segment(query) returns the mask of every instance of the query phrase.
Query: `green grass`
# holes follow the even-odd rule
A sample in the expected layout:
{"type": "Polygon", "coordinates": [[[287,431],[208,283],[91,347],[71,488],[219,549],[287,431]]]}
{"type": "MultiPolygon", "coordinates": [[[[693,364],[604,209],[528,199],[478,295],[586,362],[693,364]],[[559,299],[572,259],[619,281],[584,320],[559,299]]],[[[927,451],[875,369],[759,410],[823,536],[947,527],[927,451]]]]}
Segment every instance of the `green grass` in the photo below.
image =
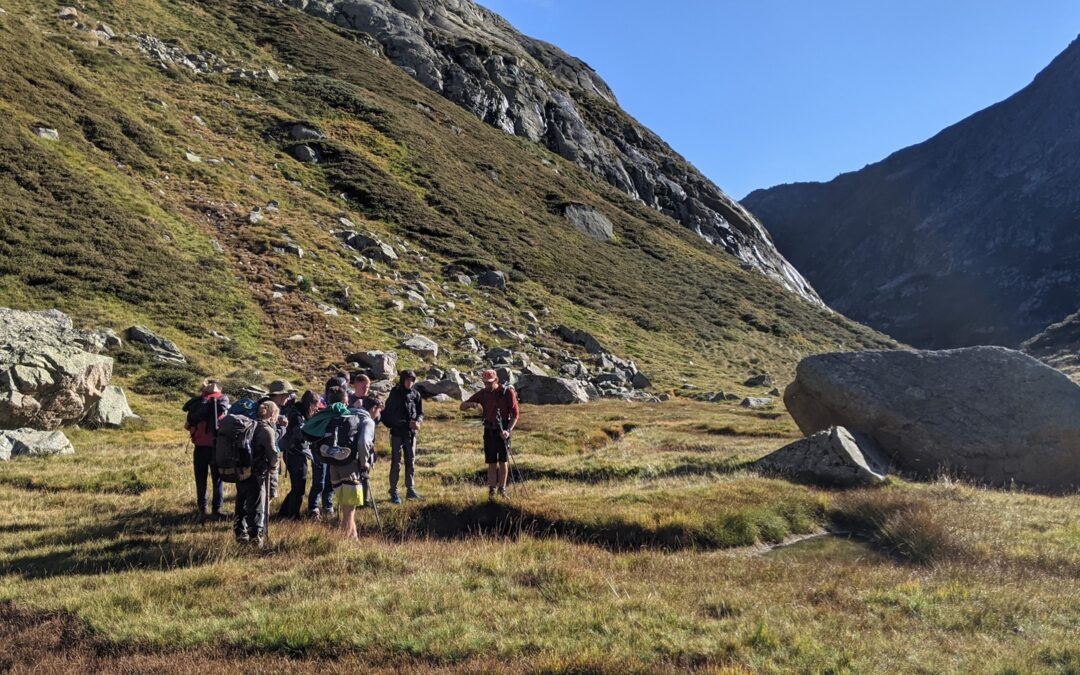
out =
{"type": "MultiPolygon", "coordinates": [[[[610,403],[526,409],[514,453],[529,482],[507,502],[490,503],[470,477],[481,465],[478,427],[448,406],[435,406],[423,433],[418,485],[427,500],[395,507],[381,501],[386,530],[381,536],[369,509],[360,513],[361,542],[349,545],[328,524],[273,522],[269,549],[260,555],[234,546],[228,524],[197,525],[192,518],[190,451],[179,432],[162,429],[74,433],[78,454],[66,458],[18,460],[5,465],[0,496],[7,518],[0,530],[0,598],[44,621],[68,615],[106,666],[166,659],[174,667],[228,670],[239,658],[251,667],[286,655],[297,670],[322,667],[421,668],[457,667],[502,671],[544,669],[617,671],[704,667],[789,672],[924,670],[1071,672],[1080,609],[1067,589],[1080,574],[1080,502],[1076,496],[1053,497],[979,489],[955,483],[912,484],[897,480],[878,490],[823,491],[758,476],[741,467],[793,435],[790,418],[768,420],[775,438],[763,438],[762,420],[730,404],[672,403],[656,406],[610,403]],[[849,528],[856,538],[822,537],[769,551],[770,544],[824,528],[849,528]],[[694,464],[699,469],[670,475],[659,468],[694,464]],[[741,433],[717,435],[702,430],[729,426],[741,433]],[[596,476],[599,465],[613,467],[609,475],[596,476]]],[[[379,463],[372,481],[383,499],[386,463],[379,463]]]]}

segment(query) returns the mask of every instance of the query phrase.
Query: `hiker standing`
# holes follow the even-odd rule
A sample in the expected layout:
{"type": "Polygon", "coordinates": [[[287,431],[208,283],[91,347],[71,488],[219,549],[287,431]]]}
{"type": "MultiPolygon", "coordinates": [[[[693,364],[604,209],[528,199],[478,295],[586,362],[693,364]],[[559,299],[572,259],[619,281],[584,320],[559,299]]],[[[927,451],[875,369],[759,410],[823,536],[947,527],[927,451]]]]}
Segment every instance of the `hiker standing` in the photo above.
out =
{"type": "Polygon", "coordinates": [[[234,532],[238,543],[253,543],[261,548],[264,543],[266,519],[266,494],[268,477],[277,467],[278,456],[275,423],[279,414],[278,406],[271,401],[267,401],[258,406],[257,417],[258,421],[251,441],[251,464],[249,476],[238,481],[234,523],[234,532]]]}
{"type": "Polygon", "coordinates": [[[203,383],[200,395],[189,400],[182,408],[187,414],[185,426],[194,445],[193,461],[198,513],[198,517],[201,522],[211,515],[208,511],[206,489],[208,472],[212,481],[212,518],[217,519],[223,518],[221,511],[224,500],[224,489],[214,459],[215,438],[219,422],[225,415],[229,407],[229,398],[222,393],[219,381],[207,379],[203,383]]]}
{"type": "Polygon", "coordinates": [[[402,462],[404,458],[405,485],[407,499],[421,499],[414,486],[415,455],[418,430],[423,420],[423,406],[421,394],[413,388],[416,378],[415,373],[410,370],[400,372],[399,383],[389,393],[380,421],[391,430],[391,446],[390,487],[389,494],[391,503],[400,505],[401,501],[397,491],[402,462]]]}
{"type": "MultiPolygon", "coordinates": [[[[308,512],[310,516],[318,520],[325,516],[330,516],[334,515],[333,498],[333,487],[329,479],[328,465],[319,458],[317,453],[313,453],[312,470],[312,481],[308,497],[308,512]]],[[[326,382],[324,390],[324,401],[328,407],[332,391],[337,390],[344,392],[348,386],[348,375],[343,372],[339,372],[326,382]]]]}
{"type": "Polygon", "coordinates": [[[368,482],[369,471],[374,459],[375,418],[380,414],[381,402],[377,397],[367,396],[360,400],[356,406],[350,408],[351,415],[345,421],[347,432],[340,436],[352,452],[348,461],[342,464],[331,464],[329,469],[331,480],[335,490],[335,499],[341,514],[340,528],[346,539],[358,539],[355,517],[355,510],[363,505],[370,496],[365,494],[365,487],[368,482]]]}
{"type": "Polygon", "coordinates": [[[518,421],[519,415],[519,407],[516,392],[512,387],[500,383],[496,370],[486,370],[480,375],[485,387],[460,405],[460,410],[465,411],[478,407],[482,407],[484,423],[484,452],[487,465],[487,483],[490,497],[494,497],[497,491],[500,496],[507,496],[506,488],[508,476],[509,449],[511,442],[511,434],[518,421]]]}
{"type": "MultiPolygon", "coordinates": [[[[284,437],[289,423],[287,415],[287,409],[293,403],[296,389],[290,387],[288,383],[282,380],[272,381],[266,395],[257,401],[257,406],[270,400],[279,408],[279,414],[275,422],[275,429],[279,445],[278,450],[280,454],[283,449],[280,444],[284,437]]],[[[270,478],[270,500],[275,500],[278,494],[280,464],[278,469],[273,472],[270,478]]]]}
{"type": "Polygon", "coordinates": [[[300,518],[305,494],[306,482],[309,476],[309,463],[313,461],[311,442],[302,432],[303,425],[309,419],[323,406],[320,398],[314,391],[306,391],[299,401],[291,403],[284,412],[288,422],[285,433],[279,444],[282,451],[290,482],[290,490],[283,501],[278,516],[284,518],[300,518]]]}

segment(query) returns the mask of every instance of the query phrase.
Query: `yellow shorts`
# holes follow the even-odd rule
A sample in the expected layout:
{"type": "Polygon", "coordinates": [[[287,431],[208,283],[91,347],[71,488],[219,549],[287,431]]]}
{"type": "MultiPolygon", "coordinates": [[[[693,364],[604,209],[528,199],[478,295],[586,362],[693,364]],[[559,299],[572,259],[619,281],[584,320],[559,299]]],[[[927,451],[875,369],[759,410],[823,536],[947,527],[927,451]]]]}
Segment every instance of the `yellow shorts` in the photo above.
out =
{"type": "Polygon", "coordinates": [[[345,484],[334,489],[335,499],[335,504],[342,507],[359,507],[364,505],[363,487],[359,485],[349,485],[345,484]]]}

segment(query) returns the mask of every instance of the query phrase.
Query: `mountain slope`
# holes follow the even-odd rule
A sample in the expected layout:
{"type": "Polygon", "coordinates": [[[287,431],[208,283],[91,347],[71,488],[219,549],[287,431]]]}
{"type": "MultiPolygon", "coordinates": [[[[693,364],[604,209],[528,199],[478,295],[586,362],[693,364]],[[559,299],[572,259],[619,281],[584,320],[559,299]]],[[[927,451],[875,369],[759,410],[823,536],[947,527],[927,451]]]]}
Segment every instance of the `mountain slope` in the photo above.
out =
{"type": "Polygon", "coordinates": [[[469,0],[284,0],[287,4],[373,38],[375,49],[427,87],[458,104],[493,126],[540,144],[598,176],[647,205],[675,219],[752,268],[762,272],[813,303],[821,301],[803,277],[776,250],[766,230],[739,203],[730,198],[655,135],[621,110],[611,89],[588,65],[551,44],[522,35],[502,18],[469,0]]]}
{"type": "Polygon", "coordinates": [[[129,352],[120,361],[120,374],[138,382],[136,393],[177,393],[202,374],[251,366],[316,379],[357,349],[397,348],[402,337],[421,332],[441,343],[440,365],[475,368],[475,356],[454,346],[470,333],[486,347],[502,343],[542,361],[540,348],[567,349],[548,329],[557,322],[592,331],[612,352],[636,359],[661,388],[684,381],[733,382],[760,368],[786,372],[806,353],[841,347],[857,349],[892,344],[876,333],[798,298],[764,276],[743,269],[681,225],[537,145],[493,128],[415,82],[343,28],[266,2],[151,0],[86,2],[77,19],[61,19],[28,1],[8,1],[0,18],[0,106],[6,116],[0,136],[0,305],[28,308],[59,307],[85,323],[122,329],[138,322],[174,340],[194,359],[189,368],[152,366],[129,352]],[[341,241],[342,217],[391,246],[399,261],[367,263],[341,241]],[[603,241],[578,232],[565,215],[569,205],[587,206],[611,220],[614,236],[603,241]],[[497,268],[509,273],[506,293],[462,285],[457,276],[497,268]],[[294,142],[288,133],[300,121],[322,136],[294,142]],[[302,163],[291,156],[303,144],[319,155],[319,163],[302,163]],[[386,308],[414,289],[424,300],[406,302],[402,312],[386,308]],[[534,313],[541,316],[544,333],[526,337],[534,313]],[[92,31],[103,21],[117,36],[107,40],[92,31]],[[56,128],[58,141],[37,136],[38,127],[56,128]]]}
{"type": "Polygon", "coordinates": [[[1075,312],[1061,321],[1051,325],[1021,344],[1021,349],[1032,356],[1055,368],[1064,372],[1075,380],[1080,381],[1080,312],[1075,312]]]}
{"type": "Polygon", "coordinates": [[[784,185],[751,193],[742,201],[769,227],[781,252],[803,271],[831,307],[918,347],[954,347],[982,343],[1014,346],[1043,327],[1074,311],[1080,302],[1080,148],[1080,42],[1074,42],[1022,91],[948,128],[924,143],[901,150],[880,162],[827,182],[784,185]]]}

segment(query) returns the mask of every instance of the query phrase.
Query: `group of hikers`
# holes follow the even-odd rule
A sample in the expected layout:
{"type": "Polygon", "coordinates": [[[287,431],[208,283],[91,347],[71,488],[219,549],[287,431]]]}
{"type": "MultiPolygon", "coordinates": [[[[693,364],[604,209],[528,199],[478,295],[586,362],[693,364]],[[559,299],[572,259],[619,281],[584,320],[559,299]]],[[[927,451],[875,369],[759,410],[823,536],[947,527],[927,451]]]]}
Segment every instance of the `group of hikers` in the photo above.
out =
{"type": "MultiPolygon", "coordinates": [[[[236,483],[234,530],[237,541],[263,547],[271,503],[278,495],[279,476],[283,466],[289,478],[289,490],[280,504],[278,518],[324,520],[339,512],[341,532],[348,538],[357,538],[355,509],[375,502],[368,483],[375,459],[376,426],[381,422],[390,432],[389,502],[401,504],[398,487],[404,467],[405,499],[422,500],[415,486],[415,463],[418,433],[424,421],[423,400],[415,386],[416,373],[403,370],[385,401],[372,391],[368,375],[339,373],[326,382],[323,394],[308,390],[301,395],[285,381],[275,381],[258,401],[246,397],[232,404],[217,380],[204,380],[200,394],[184,404],[185,425],[194,446],[193,460],[199,521],[224,519],[224,483],[236,483]],[[208,503],[207,488],[213,492],[208,503]]],[[[483,446],[487,470],[488,497],[507,496],[511,435],[520,415],[515,389],[501,383],[494,369],[482,372],[483,388],[460,405],[462,411],[481,408],[484,422],[483,446]]]]}

